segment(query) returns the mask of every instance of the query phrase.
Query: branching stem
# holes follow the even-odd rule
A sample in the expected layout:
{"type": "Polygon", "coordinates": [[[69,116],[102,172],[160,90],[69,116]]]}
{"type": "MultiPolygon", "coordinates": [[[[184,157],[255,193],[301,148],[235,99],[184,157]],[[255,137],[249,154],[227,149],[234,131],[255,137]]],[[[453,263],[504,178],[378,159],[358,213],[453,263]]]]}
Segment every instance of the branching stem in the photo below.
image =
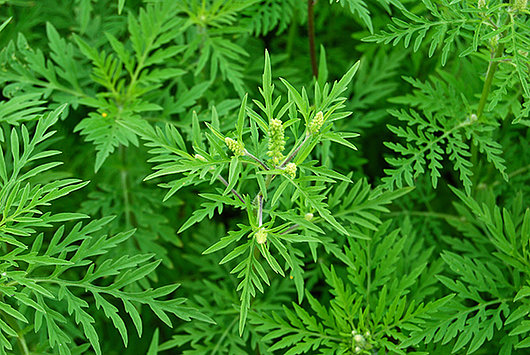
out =
{"type": "Polygon", "coordinates": [[[266,164],[266,163],[261,160],[246,150],[245,151],[245,156],[246,156],[257,162],[259,164],[266,170],[270,170],[270,169],[266,164]]]}
{"type": "Polygon", "coordinates": [[[263,197],[262,193],[259,193],[258,196],[258,226],[261,227],[263,223],[263,197]]]}
{"type": "Polygon", "coordinates": [[[292,231],[295,230],[301,226],[299,224],[295,224],[293,225],[284,231],[279,234],[288,234],[292,231]]]}
{"type": "MultiPolygon", "coordinates": [[[[491,58],[489,63],[483,88],[481,96],[477,110],[477,121],[479,122],[483,121],[483,115],[493,80],[498,64],[497,58],[501,57],[504,51],[504,43],[499,43],[494,51],[492,48],[491,58]]],[[[473,167],[476,167],[478,158],[478,149],[475,144],[471,144],[471,163],[473,167]]],[[[476,174],[472,177],[473,189],[476,184],[476,174]]]]}
{"type": "Polygon", "coordinates": [[[280,168],[282,168],[286,166],[298,153],[304,144],[309,140],[310,136],[311,135],[307,134],[306,135],[304,139],[289,155],[282,163],[280,166],[280,168]]]}
{"type": "MultiPolygon", "coordinates": [[[[309,140],[310,136],[309,134],[306,134],[303,141],[292,151],[289,155],[278,167],[278,168],[283,169],[298,153],[304,144],[309,140]]],[[[266,186],[267,188],[277,175],[268,175],[266,181],[266,186]]]]}
{"type": "Polygon", "coordinates": [[[120,174],[120,179],[122,190],[124,209],[126,227],[129,228],[131,227],[131,213],[129,193],[128,180],[128,176],[126,164],[126,152],[123,146],[120,146],[121,165],[120,174]]]}
{"type": "MultiPolygon", "coordinates": [[[[300,143],[278,167],[282,169],[283,168],[297,155],[300,150],[310,138],[310,134],[306,134],[303,141],[300,143]]],[[[268,175],[266,180],[265,183],[266,187],[268,188],[270,184],[277,175],[268,175]]],[[[297,224],[292,226],[281,234],[286,234],[293,230],[298,228],[300,226],[297,224]]],[[[262,207],[262,200],[263,196],[260,191],[260,193],[255,197],[254,202],[255,204],[256,199],[260,199],[260,207],[262,207]]],[[[261,222],[260,225],[261,227],[261,222]]]]}
{"type": "Polygon", "coordinates": [[[488,66],[487,72],[482,92],[477,111],[477,119],[481,121],[486,104],[488,98],[492,83],[498,64],[497,58],[501,57],[504,51],[504,43],[499,43],[495,51],[492,51],[492,56],[488,66]]]}
{"type": "MultiPolygon", "coordinates": [[[[244,204],[245,202],[241,195],[234,189],[231,189],[231,192],[244,204]]],[[[218,175],[217,178],[220,182],[222,182],[227,188],[229,185],[229,184],[222,176],[218,175]]]]}

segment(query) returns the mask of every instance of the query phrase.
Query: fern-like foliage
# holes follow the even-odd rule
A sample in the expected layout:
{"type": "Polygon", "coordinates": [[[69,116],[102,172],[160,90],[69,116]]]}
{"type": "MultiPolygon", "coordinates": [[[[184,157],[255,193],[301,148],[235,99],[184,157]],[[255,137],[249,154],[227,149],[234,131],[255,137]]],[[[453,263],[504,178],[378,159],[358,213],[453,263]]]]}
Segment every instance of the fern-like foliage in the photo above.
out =
{"type": "Polygon", "coordinates": [[[176,4],[158,3],[140,11],[138,18],[130,15],[128,19],[128,26],[130,43],[126,46],[110,33],[105,34],[114,52],[108,54],[104,51],[98,51],[77,36],[76,41],[83,53],[94,65],[92,79],[105,89],[97,94],[96,98],[86,99],[84,103],[99,110],[80,122],[76,128],[90,141],[94,142],[98,151],[95,169],[99,169],[105,160],[119,145],[138,144],[135,136],[120,127],[119,120],[140,120],[138,113],[161,110],[159,106],[145,98],[148,93],[160,87],[164,81],[183,74],[184,70],[167,64],[163,69],[157,68],[158,64],[163,63],[185,49],[182,45],[174,44],[173,39],[186,29],[184,21],[176,16],[178,9],[176,4]]]}
{"type": "Polygon", "coordinates": [[[396,158],[392,157],[387,159],[392,168],[384,171],[388,174],[382,180],[388,188],[399,187],[405,184],[414,186],[414,179],[425,172],[429,172],[433,187],[436,187],[441,174],[442,162],[445,154],[452,164],[468,194],[471,192],[472,184],[471,156],[470,147],[467,141],[470,137],[472,141],[502,175],[507,180],[505,161],[501,156],[502,150],[501,146],[490,137],[495,126],[480,125],[475,114],[463,119],[459,122],[441,114],[433,114],[425,111],[423,115],[414,110],[406,111],[393,110],[389,112],[399,120],[407,122],[408,128],[389,125],[389,129],[397,136],[406,140],[408,144],[385,142],[386,146],[403,156],[396,158]]]}
{"type": "Polygon", "coordinates": [[[191,0],[180,1],[178,6],[181,13],[188,18],[189,23],[193,26],[187,31],[197,38],[188,46],[186,55],[188,56],[197,51],[199,56],[195,68],[196,75],[208,69],[207,64],[209,63],[209,73],[212,80],[217,77],[219,71],[222,78],[229,81],[240,95],[244,95],[245,89],[243,78],[244,62],[248,55],[247,51],[232,38],[246,34],[250,30],[238,25],[238,13],[242,13],[252,5],[257,4],[260,0],[226,1],[209,0],[207,1],[191,0]]]}
{"type": "Polygon", "coordinates": [[[403,53],[393,50],[389,53],[383,48],[376,51],[365,53],[361,59],[361,66],[355,82],[352,89],[353,94],[347,102],[347,107],[353,111],[353,116],[361,118],[350,122],[360,129],[367,129],[379,122],[387,116],[387,110],[382,104],[395,94],[395,91],[399,88],[399,84],[395,79],[399,76],[398,69],[404,60],[403,53]]]}
{"type": "MultiPolygon", "coordinates": [[[[369,10],[368,5],[365,0],[329,0],[330,4],[335,2],[336,3],[340,3],[343,7],[347,7],[353,14],[359,17],[365,26],[369,29],[370,33],[373,33],[373,25],[371,15],[369,10]]],[[[390,11],[389,5],[393,5],[400,8],[403,6],[400,1],[396,0],[377,0],[377,3],[388,11],[390,11]]]]}
{"type": "Polygon", "coordinates": [[[287,0],[261,0],[245,10],[244,14],[248,16],[243,19],[245,26],[249,28],[251,32],[256,35],[265,35],[272,31],[276,31],[278,33],[282,33],[291,23],[294,19],[294,15],[300,13],[303,4],[299,1],[287,0]]]}
{"type": "MultiPolygon", "coordinates": [[[[504,66],[506,70],[514,73],[520,79],[515,83],[505,77],[503,87],[517,85],[522,88],[526,108],[517,113],[515,122],[519,122],[528,115],[529,81],[530,75],[528,54],[530,47],[530,43],[526,34],[528,30],[526,2],[515,1],[513,6],[499,0],[476,2],[451,2],[447,0],[436,2],[426,0],[422,2],[425,7],[427,14],[416,14],[404,8],[400,9],[406,19],[393,18],[393,24],[388,25],[387,30],[364,38],[369,42],[397,44],[402,41],[406,48],[413,44],[414,53],[424,45],[428,45],[428,54],[431,58],[437,50],[441,48],[441,65],[446,64],[455,48],[459,48],[461,58],[476,53],[485,47],[491,55],[481,54],[483,58],[496,63],[488,69],[488,73],[493,74],[498,63],[504,66]]],[[[498,94],[505,93],[505,89],[501,90],[498,94]]],[[[479,116],[483,110],[479,107],[479,116]]],[[[486,79],[486,86],[491,85],[486,79]]],[[[487,95],[488,91],[482,92],[487,95]]]]}
{"type": "MultiPolygon", "coordinates": [[[[159,351],[167,351],[187,355],[202,353],[232,354],[267,353],[267,345],[261,341],[261,334],[257,332],[255,327],[245,327],[243,334],[239,336],[238,318],[233,316],[238,312],[237,305],[239,301],[239,294],[235,291],[238,281],[236,277],[226,275],[230,270],[226,265],[218,266],[218,258],[215,254],[203,255],[199,258],[195,256],[217,240],[223,228],[211,222],[203,222],[195,230],[194,237],[200,237],[199,243],[183,254],[183,258],[190,268],[200,274],[208,277],[208,281],[204,280],[200,282],[183,284],[182,291],[191,294],[188,304],[202,311],[216,321],[216,325],[203,322],[189,322],[183,323],[169,340],[162,342],[158,345],[159,351]],[[204,289],[212,290],[205,294],[201,294],[204,289]]],[[[271,287],[260,297],[254,300],[252,308],[259,311],[268,312],[272,309],[280,310],[277,302],[288,302],[291,298],[292,278],[277,278],[271,280],[271,287]]]]}
{"type": "Polygon", "coordinates": [[[462,232],[467,241],[457,241],[458,237],[452,238],[459,253],[447,251],[442,254],[442,258],[451,270],[450,274],[436,276],[456,296],[442,308],[424,328],[415,330],[403,345],[417,344],[421,341],[445,344],[451,344],[453,353],[466,349],[468,354],[475,352],[486,342],[491,341],[497,344],[498,354],[510,354],[517,349],[525,349],[530,347],[529,337],[530,327],[528,322],[525,318],[529,309],[529,259],[528,243],[530,236],[530,210],[523,204],[522,195],[517,196],[512,210],[501,208],[493,203],[480,203],[453,188],[454,193],[464,202],[456,206],[465,218],[465,222],[460,221],[452,223],[456,229],[462,232]]]}
{"type": "Polygon", "coordinates": [[[473,23],[480,22],[480,18],[477,11],[473,11],[473,5],[468,5],[468,3],[460,2],[455,6],[449,6],[449,1],[444,0],[439,3],[434,3],[429,0],[421,1],[427,10],[428,16],[420,16],[408,10],[404,7],[400,9],[406,19],[405,21],[394,16],[392,24],[388,25],[387,30],[370,36],[365,39],[367,41],[373,41],[377,43],[391,43],[395,45],[402,41],[405,47],[408,47],[412,42],[414,51],[418,51],[424,40],[429,40],[429,56],[432,56],[437,48],[442,48],[442,63],[445,64],[450,53],[454,46],[455,41],[461,36],[463,36],[462,32],[473,32],[474,28],[473,23]]]}
{"type": "Polygon", "coordinates": [[[47,59],[41,49],[35,49],[31,48],[25,36],[19,33],[16,43],[11,41],[0,53],[0,64],[4,70],[0,78],[0,82],[3,86],[3,92],[8,98],[24,94],[39,94],[46,98],[55,93],[54,97],[56,102],[64,101],[76,107],[80,99],[88,96],[82,91],[80,83],[86,81],[88,75],[82,69],[82,62],[75,60],[76,52],[74,45],[61,38],[53,25],[49,23],[46,27],[48,38],[50,40],[51,60],[47,59]]]}
{"type": "MultiPolygon", "coordinates": [[[[131,256],[124,254],[114,259],[104,257],[108,252],[116,248],[133,234],[134,230],[108,235],[101,230],[114,218],[110,216],[83,224],[76,221],[89,217],[80,213],[50,212],[48,206],[60,198],[84,187],[88,183],[72,178],[53,180],[42,184],[32,182],[36,177],[62,164],[52,159],[60,152],[46,148],[46,141],[55,133],[50,129],[65,110],[65,105],[43,115],[33,114],[34,128],[29,130],[24,124],[18,129],[4,130],[0,152],[0,200],[2,215],[0,222],[0,238],[3,243],[0,266],[2,299],[0,306],[2,317],[0,324],[0,352],[7,355],[13,348],[12,342],[15,338],[22,344],[26,344],[25,337],[39,337],[44,341],[40,346],[41,351],[51,350],[60,354],[70,354],[77,339],[87,340],[96,354],[102,354],[94,317],[90,313],[99,308],[120,332],[124,345],[128,345],[128,330],[118,305],[123,305],[140,337],[143,329],[140,314],[141,305],[148,306],[162,321],[171,326],[170,314],[186,320],[193,318],[209,321],[208,317],[193,309],[183,305],[184,298],[166,299],[178,288],[177,284],[141,291],[129,289],[136,283],[151,273],[161,263],[148,254],[131,256]],[[31,325],[34,335],[23,330],[21,324],[31,325]],[[81,333],[72,332],[69,324],[76,324],[80,327],[81,333]]],[[[35,111],[31,106],[21,104],[20,109],[35,111]]]]}
{"type": "Polygon", "coordinates": [[[507,179],[505,163],[501,156],[502,148],[494,138],[498,121],[495,115],[500,112],[506,117],[506,109],[515,111],[515,124],[527,114],[526,103],[521,106],[520,99],[510,101],[511,105],[504,110],[498,103],[509,97],[509,92],[519,84],[522,89],[522,100],[528,98],[527,89],[528,66],[522,62],[526,42],[517,28],[524,32],[524,25],[519,26],[519,21],[523,21],[525,8],[509,7],[498,1],[480,2],[476,5],[466,2],[455,4],[444,1],[438,4],[428,1],[422,1],[431,16],[420,16],[402,8],[406,20],[394,18],[395,25],[389,25],[388,31],[368,37],[368,41],[382,42],[395,44],[403,40],[406,48],[414,40],[414,51],[420,50],[424,40],[429,39],[429,56],[433,55],[438,47],[442,47],[441,62],[445,66],[452,48],[457,40],[462,42],[462,57],[486,47],[491,53],[483,87],[476,110],[468,104],[467,99],[455,91],[452,85],[458,82],[447,73],[441,73],[443,80],[432,78],[430,83],[410,78],[404,78],[417,89],[415,94],[394,101],[420,107],[424,112],[398,110],[391,110],[391,115],[407,123],[408,128],[390,125],[389,129],[397,136],[405,140],[406,144],[387,142],[387,146],[402,157],[388,159],[391,169],[386,169],[387,177],[382,179],[387,187],[400,186],[404,183],[412,185],[415,179],[426,171],[430,174],[432,184],[435,188],[442,173],[444,154],[451,161],[469,195],[473,185],[472,168],[478,151],[482,152],[490,163],[507,179]],[[499,86],[494,91],[489,105],[487,105],[492,82],[499,86]],[[487,111],[495,108],[496,112],[485,116],[487,111]],[[432,29],[433,35],[427,35],[432,29]]]}
{"type": "MultiPolygon", "coordinates": [[[[131,168],[125,170],[127,167],[110,165],[106,170],[119,171],[119,177],[116,181],[99,184],[96,190],[88,194],[87,200],[83,202],[81,210],[92,216],[106,216],[111,214],[117,217],[107,225],[108,231],[115,232],[126,227],[134,227],[136,231],[133,237],[124,242],[121,247],[120,252],[127,250],[127,254],[144,253],[152,253],[169,268],[173,268],[174,264],[168,254],[170,247],[182,246],[171,224],[171,211],[182,202],[178,199],[162,202],[163,193],[157,189],[153,191],[154,186],[144,183],[138,183],[144,172],[138,173],[131,168]],[[137,208],[141,204],[143,208],[137,208]]],[[[149,277],[155,277],[156,273],[151,273],[149,277]]],[[[135,164],[131,162],[129,167],[135,164]]]]}
{"type": "Polygon", "coordinates": [[[530,323],[529,243],[530,141],[530,4],[525,0],[329,0],[0,0],[0,345],[0,354],[74,354],[330,354],[528,354],[530,323]]]}
{"type": "MultiPolygon", "coordinates": [[[[333,141],[355,148],[346,138],[355,136],[331,131],[331,122],[345,117],[349,114],[341,112],[343,100],[340,96],[346,89],[357,69],[359,64],[355,64],[342,79],[331,87],[327,83],[323,88],[315,87],[316,107],[311,109],[305,90],[300,93],[287,82],[283,81],[288,90],[290,100],[277,111],[281,98],[273,99],[273,88],[269,55],[266,54],[261,92],[264,102],[254,101],[261,113],[250,108],[245,95],[238,114],[235,132],[226,137],[218,131],[219,123],[214,115],[209,125],[211,133],[205,135],[209,148],[204,143],[200,131],[198,116],[194,117],[191,139],[195,153],[191,154],[178,130],[170,126],[164,129],[130,125],[130,129],[144,136],[155,155],[156,170],[148,179],[180,173],[185,173],[183,177],[165,184],[169,188],[168,197],[187,185],[195,184],[200,180],[213,182],[217,180],[225,185],[224,189],[217,189],[212,193],[200,194],[208,201],[181,227],[182,231],[227,206],[248,211],[248,224],[239,224],[237,228],[205,251],[206,255],[231,246],[232,250],[221,260],[221,265],[240,259],[231,272],[242,279],[237,288],[241,293],[240,330],[242,334],[251,300],[257,291],[264,292],[263,283],[269,285],[270,281],[262,264],[266,263],[275,273],[285,276],[285,270],[277,258],[286,264],[285,268],[299,274],[299,252],[293,244],[301,242],[319,242],[319,238],[299,233],[298,229],[324,232],[310,221],[314,211],[333,229],[343,234],[349,233],[330,212],[324,196],[325,183],[340,180],[350,181],[347,177],[322,166],[315,166],[315,161],[304,162],[320,140],[333,141]],[[274,119],[279,120],[288,113],[290,119],[280,125],[291,128],[295,141],[290,153],[280,161],[269,163],[259,158],[265,154],[265,146],[257,141],[260,134],[268,135],[272,139],[270,126],[274,119]],[[296,200],[309,215],[282,212],[282,204],[292,205],[296,200]],[[248,151],[243,145],[243,137],[249,135],[248,151]],[[299,129],[301,120],[305,121],[305,130],[299,129]],[[226,180],[221,174],[227,170],[229,175],[226,180]],[[283,198],[287,194],[292,196],[291,200],[283,198]],[[302,115],[302,119],[298,118],[298,112],[302,115]],[[253,185],[256,190],[248,189],[253,185]],[[256,194],[252,200],[251,193],[256,194]]],[[[303,283],[298,282],[298,291],[302,293],[303,283]]]]}
{"type": "Polygon", "coordinates": [[[281,350],[289,354],[305,354],[317,350],[321,353],[330,354],[369,354],[382,351],[399,354],[405,354],[406,345],[395,343],[407,339],[411,331],[416,329],[451,300],[454,294],[428,303],[418,303],[407,299],[406,295],[426,266],[425,255],[420,259],[414,261],[400,279],[392,277],[402,262],[404,247],[409,244],[406,237],[401,235],[399,230],[390,230],[391,221],[387,221],[374,231],[364,229],[367,240],[351,239],[344,251],[347,259],[347,274],[342,273],[337,266],[322,266],[324,276],[329,286],[332,297],[328,305],[322,303],[308,292],[306,298],[311,311],[293,303],[293,311],[284,306],[283,315],[276,312],[271,315],[263,314],[255,318],[259,331],[264,333],[263,341],[273,341],[270,352],[281,350]]]}
{"type": "Polygon", "coordinates": [[[182,45],[174,43],[174,39],[186,28],[184,19],[178,17],[178,4],[158,3],[141,10],[137,18],[131,13],[128,18],[129,42],[123,44],[110,32],[105,34],[113,52],[99,50],[78,36],[74,36],[77,46],[62,38],[52,24],[47,24],[47,31],[52,60],[47,60],[42,51],[31,49],[24,37],[20,35],[16,45],[11,42],[0,54],[0,63],[10,69],[0,77],[1,83],[9,83],[4,89],[5,95],[12,96],[19,92],[38,93],[46,97],[51,95],[56,102],[64,100],[76,107],[80,104],[97,109],[80,122],[76,129],[96,146],[97,152],[95,167],[97,171],[109,155],[120,145],[138,144],[137,138],[128,131],[120,129],[119,120],[139,120],[138,112],[155,111],[162,109],[145,96],[161,86],[163,82],[184,74],[183,70],[174,66],[165,65],[163,69],[156,67],[185,49],[182,45]],[[81,62],[75,58],[81,53],[93,63],[93,72],[90,78],[97,86],[87,87],[87,78],[81,69],[81,62]]]}

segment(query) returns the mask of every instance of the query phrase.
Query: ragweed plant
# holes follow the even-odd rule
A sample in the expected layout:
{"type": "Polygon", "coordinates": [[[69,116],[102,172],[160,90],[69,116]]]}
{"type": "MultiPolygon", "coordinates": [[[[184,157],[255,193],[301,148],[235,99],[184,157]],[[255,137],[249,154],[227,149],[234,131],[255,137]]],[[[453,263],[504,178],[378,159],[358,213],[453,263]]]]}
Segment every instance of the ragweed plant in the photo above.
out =
{"type": "Polygon", "coordinates": [[[181,0],[0,0],[0,354],[14,354],[209,354],[484,354],[521,355],[529,353],[529,234],[530,153],[529,108],[530,48],[529,3],[521,0],[450,1],[446,0],[181,0]]]}
{"type": "Polygon", "coordinates": [[[323,304],[308,292],[306,297],[308,306],[304,307],[293,302],[291,310],[285,306],[282,312],[275,312],[270,315],[263,312],[254,317],[253,321],[259,325],[257,330],[263,333],[263,341],[271,343],[271,350],[289,349],[293,352],[308,353],[310,349],[319,349],[323,352],[357,354],[370,354],[376,351],[403,354],[409,345],[400,343],[407,337],[410,330],[422,325],[427,320],[432,319],[434,314],[442,309],[455,295],[450,295],[432,302],[423,303],[425,289],[432,281],[425,278],[418,289],[410,290],[418,274],[428,271],[426,260],[431,252],[422,250],[422,244],[417,235],[403,233],[409,228],[406,223],[402,231],[391,228],[393,221],[387,220],[374,232],[363,228],[364,239],[353,239],[344,248],[344,263],[348,266],[344,276],[332,266],[322,265],[322,270],[329,288],[331,298],[328,304],[323,304]],[[408,301],[411,295],[418,303],[408,301]],[[404,256],[404,250],[409,250],[409,255],[404,256]],[[394,272],[398,272],[401,277],[396,277],[394,272]]]}
{"type": "Polygon", "coordinates": [[[180,285],[174,284],[138,291],[134,285],[155,270],[160,263],[152,254],[124,255],[114,259],[104,256],[134,234],[134,229],[109,236],[103,232],[104,226],[113,220],[112,216],[83,223],[88,216],[81,213],[55,212],[47,206],[55,205],[57,200],[86,186],[87,182],[72,178],[54,179],[52,174],[46,178],[42,176],[62,163],[53,160],[59,151],[46,148],[46,142],[56,133],[50,129],[65,111],[65,105],[44,114],[34,114],[35,107],[24,108],[19,101],[8,101],[3,104],[4,111],[19,110],[18,114],[36,123],[29,129],[24,125],[2,129],[0,155],[0,197],[2,216],[0,223],[0,239],[2,243],[0,302],[0,353],[5,354],[12,353],[16,342],[22,353],[29,353],[29,342],[39,342],[38,351],[52,351],[59,354],[70,354],[91,349],[97,354],[102,354],[100,339],[92,312],[97,310],[110,320],[127,347],[129,336],[124,314],[128,314],[139,336],[142,336],[143,323],[140,317],[141,305],[148,306],[162,321],[171,326],[170,314],[186,320],[194,318],[210,321],[195,309],[183,306],[184,298],[168,298],[180,285]],[[64,326],[69,322],[80,327],[80,332],[64,326]],[[89,343],[76,345],[79,340],[89,343]],[[44,182],[35,181],[38,175],[44,182]],[[123,310],[118,309],[117,304],[123,305],[123,310]]]}
{"type": "Polygon", "coordinates": [[[500,107],[499,102],[515,95],[510,108],[513,112],[512,123],[526,125],[530,107],[529,66],[528,52],[530,45],[527,35],[527,1],[507,1],[495,1],[461,2],[456,5],[444,0],[439,3],[422,1],[427,13],[420,16],[404,8],[400,9],[406,20],[394,18],[394,24],[388,26],[388,30],[369,36],[364,40],[396,45],[401,42],[408,48],[412,42],[414,53],[428,43],[428,57],[433,56],[436,50],[441,49],[441,65],[445,66],[452,53],[456,51],[461,59],[473,55],[488,64],[481,90],[474,93],[475,98],[452,90],[452,84],[458,82],[457,76],[446,73],[440,78],[432,78],[430,83],[411,78],[405,79],[417,90],[414,95],[401,98],[400,102],[420,109],[394,110],[390,113],[399,120],[407,123],[408,129],[393,125],[388,128],[397,136],[406,140],[407,144],[387,142],[388,147],[403,156],[399,158],[390,157],[387,161],[392,167],[386,171],[388,176],[383,179],[387,187],[413,185],[413,180],[426,171],[430,174],[432,185],[436,187],[441,174],[443,155],[447,156],[468,194],[472,193],[472,168],[477,162],[477,155],[480,151],[507,181],[505,161],[502,157],[502,147],[493,137],[503,115],[494,109],[500,107]]]}
{"type": "MultiPolygon", "coordinates": [[[[346,235],[348,230],[339,223],[330,211],[322,193],[326,188],[326,184],[338,181],[350,181],[348,177],[325,167],[308,158],[317,145],[324,141],[333,141],[354,149],[354,145],[345,138],[356,138],[356,134],[332,131],[332,122],[349,116],[348,112],[342,111],[344,99],[340,96],[347,88],[359,66],[359,62],[355,63],[343,77],[332,85],[326,84],[321,88],[315,84],[315,105],[310,105],[305,88],[301,93],[286,81],[282,80],[288,91],[288,101],[282,104],[281,96],[275,97],[269,56],[266,51],[261,93],[263,101],[253,100],[258,112],[249,105],[246,95],[242,101],[234,130],[226,136],[220,132],[218,118],[214,115],[211,122],[203,122],[210,130],[202,135],[199,121],[196,115],[193,124],[191,153],[179,132],[171,126],[156,129],[146,126],[129,125],[133,132],[143,136],[155,157],[151,160],[158,163],[153,174],[149,175],[147,179],[182,173],[184,177],[164,183],[164,187],[169,188],[166,199],[187,185],[196,184],[200,181],[219,181],[225,188],[212,193],[200,195],[208,201],[180,228],[180,232],[227,206],[247,211],[247,222],[238,224],[236,229],[203,252],[207,254],[231,247],[220,263],[237,262],[231,271],[242,279],[237,288],[241,293],[239,332],[243,332],[251,302],[257,291],[264,292],[263,284],[271,285],[263,264],[268,265],[274,272],[283,276],[288,272],[301,273],[300,251],[296,247],[296,243],[305,242],[315,244],[323,242],[317,237],[306,234],[305,229],[323,233],[322,229],[303,217],[308,213],[317,213],[330,229],[346,235]],[[285,128],[289,128],[294,141],[290,151],[285,152],[285,128]],[[288,202],[283,197],[287,194],[291,196],[288,202]]],[[[303,279],[296,283],[300,295],[303,291],[303,279]]]]}

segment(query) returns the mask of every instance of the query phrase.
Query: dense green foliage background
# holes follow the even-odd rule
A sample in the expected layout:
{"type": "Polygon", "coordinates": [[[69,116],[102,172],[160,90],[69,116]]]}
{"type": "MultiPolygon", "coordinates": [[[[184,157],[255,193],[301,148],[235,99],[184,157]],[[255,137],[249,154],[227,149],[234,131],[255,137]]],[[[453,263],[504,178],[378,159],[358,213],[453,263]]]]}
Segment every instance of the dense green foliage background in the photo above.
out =
{"type": "Polygon", "coordinates": [[[329,0],[0,0],[0,149],[0,354],[527,354],[530,347],[530,119],[530,13],[527,1],[476,0],[329,0]]]}

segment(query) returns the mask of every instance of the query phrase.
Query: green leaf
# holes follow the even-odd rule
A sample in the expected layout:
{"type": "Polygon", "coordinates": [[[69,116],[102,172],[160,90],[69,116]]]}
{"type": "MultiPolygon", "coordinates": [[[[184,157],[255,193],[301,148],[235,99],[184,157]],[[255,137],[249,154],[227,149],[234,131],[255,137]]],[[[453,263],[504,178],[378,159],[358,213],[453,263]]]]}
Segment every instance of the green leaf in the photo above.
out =
{"type": "Polygon", "coordinates": [[[146,355],[154,355],[158,354],[159,344],[159,329],[157,328],[154,333],[148,350],[146,355]]]}
{"type": "Polygon", "coordinates": [[[0,24],[0,31],[2,31],[9,23],[12,19],[12,17],[10,17],[8,18],[0,24]]]}

